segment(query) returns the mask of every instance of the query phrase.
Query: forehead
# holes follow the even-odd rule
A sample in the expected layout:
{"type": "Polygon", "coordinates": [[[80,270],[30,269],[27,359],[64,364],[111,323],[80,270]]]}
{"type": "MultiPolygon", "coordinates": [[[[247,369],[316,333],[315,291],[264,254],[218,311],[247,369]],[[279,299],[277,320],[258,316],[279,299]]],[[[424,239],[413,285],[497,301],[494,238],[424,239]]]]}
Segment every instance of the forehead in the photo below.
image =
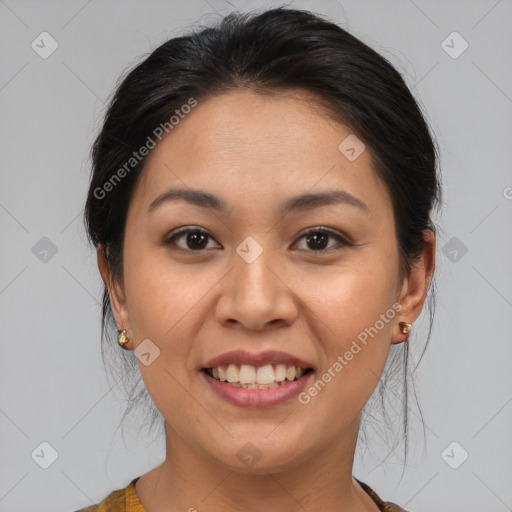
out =
{"type": "Polygon", "coordinates": [[[271,197],[286,197],[315,189],[341,188],[354,195],[366,197],[366,202],[378,207],[390,202],[386,191],[373,169],[370,152],[365,150],[354,160],[350,160],[338,147],[346,140],[353,140],[354,135],[349,128],[326,113],[325,108],[310,95],[298,92],[259,94],[247,89],[239,89],[201,100],[189,114],[184,116],[168,135],[153,149],[147,158],[138,187],[137,200],[147,203],[164,188],[174,186],[206,189],[220,196],[236,193],[242,198],[251,196],[265,202],[271,197]]]}
{"type": "Polygon", "coordinates": [[[163,142],[150,158],[166,157],[161,153],[175,151],[184,145],[196,151],[182,155],[199,163],[213,152],[222,160],[248,159],[242,167],[249,167],[252,163],[267,168],[278,167],[285,158],[288,162],[293,155],[302,156],[307,154],[327,161],[333,153],[325,150],[330,146],[335,151],[344,132],[349,133],[348,129],[330,119],[318,102],[305,93],[289,92],[266,94],[259,94],[247,89],[238,89],[200,101],[195,110],[185,117],[163,142]]]}

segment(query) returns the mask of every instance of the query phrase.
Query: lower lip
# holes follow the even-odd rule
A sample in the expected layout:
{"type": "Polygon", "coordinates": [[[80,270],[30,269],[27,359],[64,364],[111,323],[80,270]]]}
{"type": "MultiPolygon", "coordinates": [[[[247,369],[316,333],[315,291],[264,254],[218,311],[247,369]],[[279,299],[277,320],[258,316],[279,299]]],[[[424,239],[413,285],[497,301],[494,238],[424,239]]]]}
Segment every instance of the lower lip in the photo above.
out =
{"type": "Polygon", "coordinates": [[[263,389],[249,389],[233,386],[224,382],[215,379],[203,371],[201,371],[202,376],[215,392],[222,398],[234,405],[242,407],[263,407],[279,405],[296,396],[303,390],[307,382],[314,372],[312,371],[297,380],[283,384],[273,388],[263,389]]]}

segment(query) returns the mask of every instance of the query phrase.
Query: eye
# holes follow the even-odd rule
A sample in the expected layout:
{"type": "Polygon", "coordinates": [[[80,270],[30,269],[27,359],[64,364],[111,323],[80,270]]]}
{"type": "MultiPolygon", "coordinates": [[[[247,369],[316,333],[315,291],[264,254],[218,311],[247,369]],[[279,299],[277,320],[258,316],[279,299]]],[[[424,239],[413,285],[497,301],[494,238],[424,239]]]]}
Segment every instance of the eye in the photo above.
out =
{"type": "Polygon", "coordinates": [[[344,246],[349,246],[353,245],[340,235],[324,227],[317,227],[309,230],[300,237],[300,239],[306,239],[306,245],[314,252],[322,252],[327,251],[333,247],[333,246],[328,247],[328,239],[330,238],[336,240],[339,246],[337,250],[341,249],[344,246]]]}
{"type": "MultiPolygon", "coordinates": [[[[192,252],[199,252],[212,247],[208,247],[208,239],[213,240],[213,237],[203,230],[196,228],[184,228],[168,237],[164,241],[164,246],[170,246],[174,245],[182,250],[192,252]],[[183,240],[184,244],[181,245],[176,241],[183,240]]],[[[329,246],[329,238],[335,240],[340,247],[334,250],[340,249],[344,246],[351,246],[353,245],[340,235],[324,227],[317,227],[309,230],[300,237],[300,240],[305,239],[307,247],[314,252],[326,252],[334,246],[329,246]]]]}
{"type": "Polygon", "coordinates": [[[208,239],[214,240],[208,233],[202,230],[198,229],[185,228],[164,239],[164,245],[168,246],[173,245],[177,245],[179,249],[186,250],[184,251],[198,252],[208,248],[208,239]],[[185,243],[185,247],[176,243],[176,240],[184,239],[185,243]]]}

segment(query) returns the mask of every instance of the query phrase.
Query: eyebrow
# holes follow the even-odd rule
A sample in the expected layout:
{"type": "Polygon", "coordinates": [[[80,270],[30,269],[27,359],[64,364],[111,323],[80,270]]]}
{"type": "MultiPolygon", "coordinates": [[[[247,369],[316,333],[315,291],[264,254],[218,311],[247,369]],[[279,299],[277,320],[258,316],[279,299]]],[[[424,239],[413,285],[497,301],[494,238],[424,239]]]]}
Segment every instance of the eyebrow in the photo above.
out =
{"type": "MultiPolygon", "coordinates": [[[[281,214],[285,215],[292,212],[301,211],[336,204],[343,204],[356,207],[368,213],[370,208],[360,199],[345,191],[339,190],[330,191],[317,193],[308,193],[292,197],[284,202],[281,208],[281,214]]],[[[226,202],[220,198],[210,193],[204,191],[192,189],[170,189],[157,197],[151,202],[148,208],[148,213],[167,202],[183,200],[190,204],[224,213],[228,212],[228,206],[226,202]]]]}

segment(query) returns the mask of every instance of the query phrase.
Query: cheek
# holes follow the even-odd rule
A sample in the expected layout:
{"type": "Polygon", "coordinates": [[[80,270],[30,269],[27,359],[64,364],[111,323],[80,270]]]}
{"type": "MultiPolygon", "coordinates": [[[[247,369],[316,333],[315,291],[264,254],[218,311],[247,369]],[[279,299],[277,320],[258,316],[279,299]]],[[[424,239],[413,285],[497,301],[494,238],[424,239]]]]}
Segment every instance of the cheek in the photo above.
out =
{"type": "Polygon", "coordinates": [[[293,282],[299,283],[300,288],[298,292],[324,321],[327,327],[331,327],[335,334],[342,339],[349,337],[356,337],[359,332],[372,325],[391,307],[396,299],[396,292],[398,276],[398,266],[396,262],[397,255],[393,248],[378,250],[370,247],[349,256],[341,264],[305,272],[295,277],[293,282]]]}
{"type": "Polygon", "coordinates": [[[314,336],[322,342],[324,358],[321,371],[316,377],[328,383],[324,389],[320,383],[312,392],[322,394],[331,405],[335,402],[344,408],[342,414],[349,415],[362,407],[372,394],[385,366],[390,346],[393,327],[397,320],[397,311],[399,307],[395,291],[398,277],[392,247],[388,252],[382,251],[377,257],[369,252],[342,268],[333,268],[321,275],[302,277],[301,289],[309,310],[309,324],[316,326],[314,336]]]}
{"type": "MultiPolygon", "coordinates": [[[[186,383],[191,369],[189,365],[192,342],[200,325],[199,320],[204,321],[204,316],[199,318],[202,300],[207,299],[208,291],[213,289],[219,278],[210,271],[200,270],[200,265],[194,269],[176,266],[158,252],[146,249],[134,250],[126,260],[125,273],[125,284],[134,343],[136,347],[144,340],[149,339],[159,348],[158,357],[148,366],[139,361],[139,368],[146,387],[157,408],[169,418],[174,417],[176,404],[185,404],[188,399],[180,383],[186,383]],[[169,404],[175,404],[171,409],[169,404]]],[[[187,417],[192,421],[197,411],[191,407],[187,417]]]]}
{"type": "MultiPolygon", "coordinates": [[[[196,326],[194,320],[201,311],[203,302],[208,300],[208,294],[213,291],[220,278],[219,269],[213,270],[212,266],[207,263],[181,265],[172,261],[165,249],[156,249],[148,244],[135,246],[128,253],[128,243],[125,261],[125,282],[126,294],[129,299],[128,307],[133,335],[136,344],[144,339],[149,338],[162,348],[167,344],[172,343],[172,357],[175,362],[181,354],[185,358],[186,351],[190,349],[190,340],[194,338],[196,326]]],[[[162,350],[162,356],[167,355],[162,350]]]]}

